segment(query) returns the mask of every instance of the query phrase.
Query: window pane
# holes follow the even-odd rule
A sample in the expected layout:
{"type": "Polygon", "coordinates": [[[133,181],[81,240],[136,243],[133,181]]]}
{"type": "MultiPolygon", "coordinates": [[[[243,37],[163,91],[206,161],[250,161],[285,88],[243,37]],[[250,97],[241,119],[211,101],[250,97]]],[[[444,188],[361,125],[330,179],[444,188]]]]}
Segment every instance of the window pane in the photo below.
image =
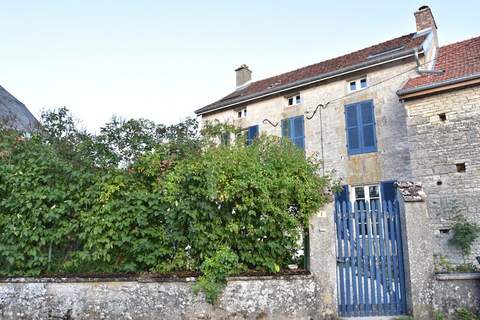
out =
{"type": "Polygon", "coordinates": [[[247,109],[244,109],[244,117],[248,116],[247,115],[247,109]]]}
{"type": "Polygon", "coordinates": [[[367,87],[367,83],[366,79],[361,79],[360,82],[360,86],[361,88],[365,88],[367,87]]]}
{"type": "Polygon", "coordinates": [[[362,123],[365,124],[369,124],[374,122],[373,107],[372,103],[371,102],[361,103],[361,109],[362,123]]]}
{"type": "Polygon", "coordinates": [[[374,147],[375,145],[375,129],[373,124],[371,125],[367,125],[363,127],[363,137],[364,147],[374,147]]]}
{"type": "Polygon", "coordinates": [[[238,118],[241,118],[242,117],[242,113],[240,110],[238,113],[238,118]]]}
{"type": "Polygon", "coordinates": [[[293,105],[293,97],[292,97],[288,99],[288,105],[293,105]]]}
{"type": "Polygon", "coordinates": [[[361,187],[357,187],[353,188],[355,189],[355,197],[357,200],[360,199],[364,199],[365,197],[365,190],[363,186],[361,187]]]}
{"type": "Polygon", "coordinates": [[[299,104],[300,102],[300,95],[297,95],[296,98],[296,104],[299,104]]]}
{"type": "Polygon", "coordinates": [[[370,199],[379,198],[379,190],[378,186],[369,186],[369,191],[370,199]]]}
{"type": "Polygon", "coordinates": [[[354,81],[352,82],[350,82],[350,91],[355,91],[356,89],[356,82],[354,81]]]}

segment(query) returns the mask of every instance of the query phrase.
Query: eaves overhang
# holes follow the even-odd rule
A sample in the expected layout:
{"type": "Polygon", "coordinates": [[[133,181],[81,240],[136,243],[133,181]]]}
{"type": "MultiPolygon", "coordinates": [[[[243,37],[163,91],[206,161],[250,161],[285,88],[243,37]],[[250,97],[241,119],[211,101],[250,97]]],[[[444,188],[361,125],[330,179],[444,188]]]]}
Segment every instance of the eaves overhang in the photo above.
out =
{"type": "Polygon", "coordinates": [[[460,77],[437,82],[427,84],[415,87],[398,90],[397,93],[400,99],[405,100],[423,96],[446,91],[472,85],[480,84],[480,73],[476,73],[474,74],[468,75],[460,77]]]}

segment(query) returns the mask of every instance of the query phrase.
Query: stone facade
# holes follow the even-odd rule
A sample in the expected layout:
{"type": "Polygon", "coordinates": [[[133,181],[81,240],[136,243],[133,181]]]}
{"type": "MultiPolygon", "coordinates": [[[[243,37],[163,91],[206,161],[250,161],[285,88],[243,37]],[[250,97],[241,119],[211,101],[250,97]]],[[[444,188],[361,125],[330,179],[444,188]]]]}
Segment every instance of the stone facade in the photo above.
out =
{"type": "Polygon", "coordinates": [[[438,274],[433,286],[433,290],[435,293],[433,303],[434,309],[441,312],[450,318],[455,319],[455,314],[459,307],[460,306],[474,312],[480,313],[480,274],[476,273],[470,274],[438,274]]]}
{"type": "Polygon", "coordinates": [[[228,122],[242,128],[247,128],[254,125],[259,125],[260,133],[281,136],[280,120],[299,115],[311,116],[316,106],[331,101],[326,108],[320,111],[310,120],[305,119],[305,149],[308,155],[316,154],[321,155],[322,150],[321,137],[321,131],[323,131],[323,142],[324,164],[327,172],[335,171],[335,177],[341,178],[345,184],[368,184],[386,180],[400,180],[411,179],[411,174],[406,125],[406,113],[395,92],[415,73],[415,63],[411,57],[409,61],[400,61],[387,67],[374,69],[346,78],[342,78],[313,87],[289,93],[300,93],[302,101],[299,105],[288,106],[286,96],[279,96],[266,100],[249,104],[241,107],[208,114],[202,116],[202,121],[213,121],[228,122]],[[349,156],[347,152],[346,141],[344,106],[348,104],[368,100],[373,100],[376,122],[377,152],[349,156]],[[348,94],[348,80],[360,78],[366,76],[369,89],[348,94]],[[247,117],[237,118],[237,112],[247,108],[247,117]],[[276,127],[264,122],[264,118],[270,120],[276,127]],[[323,130],[320,127],[320,116],[321,112],[323,130]]]}
{"type": "Polygon", "coordinates": [[[73,282],[68,280],[48,279],[19,279],[0,282],[0,320],[31,320],[54,319],[74,320],[107,319],[142,319],[146,320],[161,319],[178,320],[197,319],[250,319],[254,320],[279,319],[320,319],[318,311],[322,304],[322,300],[318,295],[318,285],[311,276],[290,276],[282,277],[234,278],[230,280],[218,303],[214,305],[206,303],[202,295],[195,295],[192,290],[192,283],[183,281],[154,282],[136,281],[112,281],[108,282],[92,281],[73,282]]]}
{"type": "MultiPolygon", "coordinates": [[[[446,256],[450,260],[457,263],[464,262],[459,252],[448,244],[448,240],[451,236],[452,218],[459,213],[474,221],[480,221],[480,207],[478,195],[480,194],[480,86],[476,86],[417,99],[404,101],[407,114],[408,142],[411,152],[411,163],[412,171],[415,181],[421,182],[428,197],[428,206],[432,231],[435,235],[434,252],[446,256]]],[[[480,255],[480,240],[474,247],[470,261],[476,263],[474,257],[480,255]]]]}

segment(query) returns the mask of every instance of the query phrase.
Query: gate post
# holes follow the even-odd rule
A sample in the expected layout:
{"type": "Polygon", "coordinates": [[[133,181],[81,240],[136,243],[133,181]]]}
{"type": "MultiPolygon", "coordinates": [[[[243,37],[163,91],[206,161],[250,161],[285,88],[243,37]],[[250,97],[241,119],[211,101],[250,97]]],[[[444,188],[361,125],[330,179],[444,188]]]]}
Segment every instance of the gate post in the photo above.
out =
{"type": "Polygon", "coordinates": [[[323,207],[310,221],[309,231],[310,235],[310,271],[315,278],[319,289],[318,302],[319,313],[321,317],[337,316],[337,302],[336,267],[336,260],[335,243],[336,239],[334,219],[334,202],[330,202],[323,207]]]}
{"type": "Polygon", "coordinates": [[[426,200],[426,196],[422,189],[421,184],[412,182],[397,182],[397,198],[399,203],[400,215],[402,221],[403,233],[402,235],[405,266],[405,277],[407,296],[407,307],[410,313],[416,320],[429,319],[433,319],[433,307],[432,288],[434,277],[433,240],[433,236],[430,225],[426,200]]]}

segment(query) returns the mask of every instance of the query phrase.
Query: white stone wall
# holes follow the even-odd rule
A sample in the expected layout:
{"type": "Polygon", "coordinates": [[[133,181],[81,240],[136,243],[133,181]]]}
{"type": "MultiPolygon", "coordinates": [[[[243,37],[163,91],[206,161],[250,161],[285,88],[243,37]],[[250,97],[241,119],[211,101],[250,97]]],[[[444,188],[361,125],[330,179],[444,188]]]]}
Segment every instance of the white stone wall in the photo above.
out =
{"type": "Polygon", "coordinates": [[[94,320],[140,319],[144,320],[165,319],[171,320],[218,319],[260,319],[264,320],[271,319],[280,320],[285,319],[322,319],[321,308],[323,303],[319,294],[319,286],[310,275],[301,276],[234,278],[229,280],[217,303],[213,305],[206,302],[202,294],[194,295],[191,282],[175,281],[156,282],[148,279],[124,281],[81,280],[76,282],[63,279],[4,279],[0,281],[0,319],[5,320],[23,319],[28,320],[58,319],[73,320],[94,320]]]}
{"type": "MultiPolygon", "coordinates": [[[[246,118],[238,119],[236,110],[229,110],[205,115],[202,120],[207,121],[216,119],[223,122],[228,121],[240,127],[245,128],[252,125],[259,125],[260,132],[281,136],[281,119],[312,112],[318,104],[342,97],[348,94],[348,80],[356,79],[366,75],[369,88],[349,95],[329,104],[326,110],[322,110],[324,143],[325,167],[327,171],[336,170],[336,176],[343,179],[345,184],[361,184],[374,183],[385,180],[405,180],[411,178],[411,174],[405,122],[406,113],[395,92],[416,72],[412,71],[390,79],[395,75],[408,71],[415,67],[415,62],[411,61],[407,62],[403,61],[390,66],[368,71],[352,77],[328,82],[318,86],[297,91],[302,95],[302,104],[295,106],[287,106],[287,99],[283,96],[279,96],[247,105],[248,114],[246,118]],[[348,156],[346,145],[344,105],[356,102],[373,99],[375,111],[378,152],[360,155],[348,156]],[[277,127],[262,123],[263,119],[268,119],[274,123],[279,123],[277,127]]],[[[320,124],[318,112],[312,120],[305,119],[305,145],[307,154],[321,153],[320,124]]]]}
{"type": "MultiPolygon", "coordinates": [[[[407,112],[408,136],[411,152],[411,160],[414,179],[423,183],[428,199],[428,205],[433,231],[435,235],[435,253],[445,255],[452,261],[458,263],[463,262],[458,251],[453,249],[448,243],[451,233],[446,233],[452,224],[451,218],[459,211],[473,221],[480,222],[480,205],[479,201],[480,189],[480,86],[420,98],[406,101],[405,105],[407,112]],[[456,163],[466,163],[466,172],[457,172],[456,163]],[[439,116],[444,112],[447,120],[442,121],[439,116]]],[[[470,260],[476,264],[474,257],[480,255],[480,241],[478,241],[470,260]]]]}

